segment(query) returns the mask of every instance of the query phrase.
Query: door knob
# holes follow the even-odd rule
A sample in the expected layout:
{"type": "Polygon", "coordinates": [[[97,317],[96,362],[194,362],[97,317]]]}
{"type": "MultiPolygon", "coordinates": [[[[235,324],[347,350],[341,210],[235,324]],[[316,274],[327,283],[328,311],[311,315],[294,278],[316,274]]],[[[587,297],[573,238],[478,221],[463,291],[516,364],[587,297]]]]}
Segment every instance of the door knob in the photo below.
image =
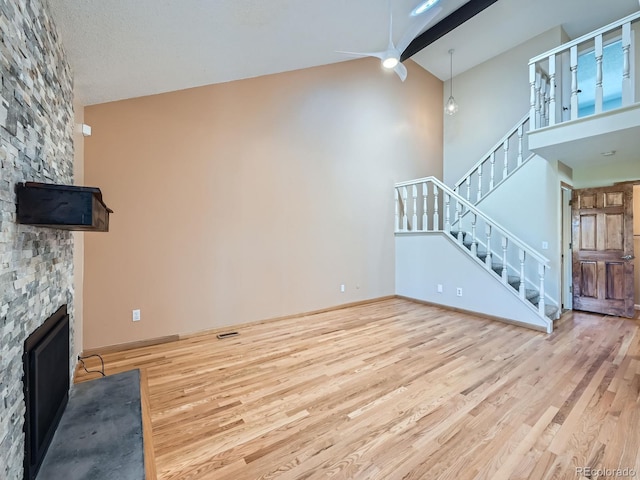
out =
{"type": "Polygon", "coordinates": [[[634,255],[628,254],[630,255],[625,255],[621,257],[621,259],[626,260],[632,260],[636,257],[634,255]]]}

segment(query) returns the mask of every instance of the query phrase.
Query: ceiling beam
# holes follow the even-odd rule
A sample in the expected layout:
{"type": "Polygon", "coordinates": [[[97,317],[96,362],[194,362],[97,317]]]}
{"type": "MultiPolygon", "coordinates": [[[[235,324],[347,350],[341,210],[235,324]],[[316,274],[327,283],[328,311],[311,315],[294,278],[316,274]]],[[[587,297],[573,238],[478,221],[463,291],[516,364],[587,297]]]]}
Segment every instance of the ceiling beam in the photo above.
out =
{"type": "Polygon", "coordinates": [[[471,0],[414,39],[402,53],[400,61],[404,61],[464,23],[496,2],[498,0],[471,0]]]}

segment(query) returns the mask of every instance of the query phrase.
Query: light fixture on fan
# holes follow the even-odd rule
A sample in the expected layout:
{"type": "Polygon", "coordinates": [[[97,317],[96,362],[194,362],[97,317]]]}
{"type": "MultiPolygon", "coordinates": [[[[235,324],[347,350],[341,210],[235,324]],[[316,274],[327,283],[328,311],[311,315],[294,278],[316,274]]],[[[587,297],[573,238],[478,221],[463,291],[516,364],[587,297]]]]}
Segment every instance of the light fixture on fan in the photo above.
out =
{"type": "Polygon", "coordinates": [[[445,108],[445,113],[451,116],[458,112],[459,108],[453,96],[453,79],[452,66],[454,49],[449,49],[450,59],[450,94],[449,98],[446,103],[445,108]]]}
{"type": "Polygon", "coordinates": [[[340,53],[358,57],[374,57],[380,59],[384,68],[395,71],[401,81],[405,81],[407,74],[407,68],[400,61],[401,55],[415,38],[419,34],[428,26],[441,11],[441,8],[431,8],[436,4],[438,0],[426,0],[416,8],[411,15],[416,16],[428,10],[430,11],[412,23],[398,42],[394,44],[393,39],[393,19],[391,5],[391,1],[389,1],[389,39],[387,49],[383,51],[373,52],[368,53],[362,52],[338,51],[340,53]]]}
{"type": "Polygon", "coordinates": [[[395,49],[390,49],[385,53],[385,57],[382,61],[382,64],[385,68],[390,69],[394,69],[398,65],[400,56],[399,52],[395,49]]]}

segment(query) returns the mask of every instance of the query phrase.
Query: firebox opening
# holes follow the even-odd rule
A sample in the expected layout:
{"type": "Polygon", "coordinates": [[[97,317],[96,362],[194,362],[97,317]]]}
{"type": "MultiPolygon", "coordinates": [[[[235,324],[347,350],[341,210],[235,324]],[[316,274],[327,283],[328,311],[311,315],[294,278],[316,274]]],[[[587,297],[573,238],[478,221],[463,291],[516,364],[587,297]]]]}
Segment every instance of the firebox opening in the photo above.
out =
{"type": "Polygon", "coordinates": [[[25,433],[24,479],[34,480],[67,404],[70,384],[69,365],[69,317],[65,304],[29,336],[25,342],[25,350],[23,358],[24,374],[23,383],[26,408],[24,429],[25,433]]]}

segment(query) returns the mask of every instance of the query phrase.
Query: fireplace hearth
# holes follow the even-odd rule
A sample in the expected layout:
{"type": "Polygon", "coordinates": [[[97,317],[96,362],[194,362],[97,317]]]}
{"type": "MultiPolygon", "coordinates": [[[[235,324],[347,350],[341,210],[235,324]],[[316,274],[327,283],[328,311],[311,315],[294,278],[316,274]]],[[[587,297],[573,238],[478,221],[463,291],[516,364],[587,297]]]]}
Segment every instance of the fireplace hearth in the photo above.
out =
{"type": "Polygon", "coordinates": [[[69,317],[65,304],[28,337],[24,345],[25,349],[23,359],[24,372],[23,383],[26,408],[24,428],[25,441],[24,480],[33,480],[36,476],[68,401],[70,381],[69,368],[69,317]]]}

